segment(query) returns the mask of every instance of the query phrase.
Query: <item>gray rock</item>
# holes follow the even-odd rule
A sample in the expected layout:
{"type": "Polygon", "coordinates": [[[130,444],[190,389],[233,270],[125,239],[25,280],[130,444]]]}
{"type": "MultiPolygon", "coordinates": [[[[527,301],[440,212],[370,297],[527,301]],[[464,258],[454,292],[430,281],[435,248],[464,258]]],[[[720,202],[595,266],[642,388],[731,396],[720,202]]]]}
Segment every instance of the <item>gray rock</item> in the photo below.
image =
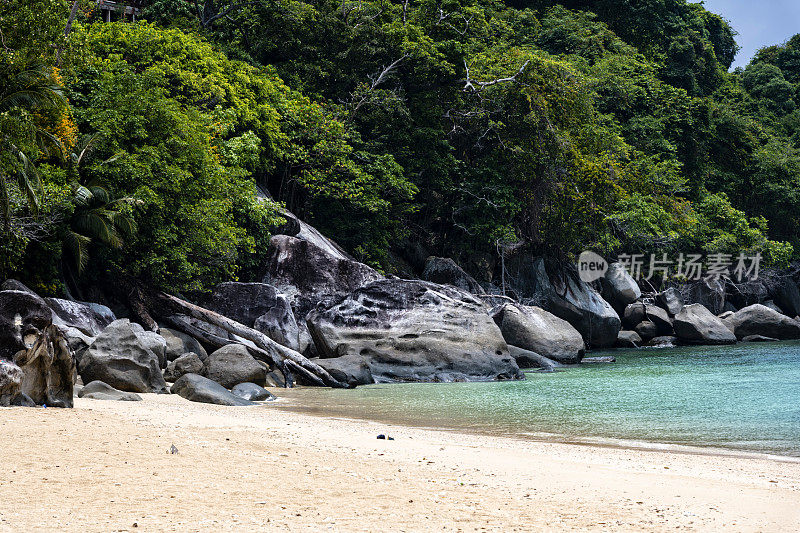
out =
{"type": "Polygon", "coordinates": [[[323,368],[336,380],[346,384],[351,387],[355,387],[361,385],[374,384],[375,380],[364,357],[354,354],[350,354],[339,357],[313,360],[323,368]]]}
{"type": "Polygon", "coordinates": [[[142,401],[142,397],[137,394],[118,390],[101,381],[93,381],[84,386],[78,393],[78,397],[91,399],[102,400],[129,401],[142,401]]]}
{"type": "Polygon", "coordinates": [[[640,323],[646,319],[645,303],[640,302],[636,302],[626,306],[623,317],[623,323],[630,328],[635,328],[640,323]]]}
{"type": "Polygon", "coordinates": [[[282,294],[277,294],[275,304],[270,310],[257,318],[254,323],[253,328],[263,333],[278,343],[301,353],[307,350],[310,340],[310,335],[301,334],[301,329],[296,320],[288,298],[282,294]]]}
{"type": "Polygon", "coordinates": [[[0,284],[0,291],[4,291],[9,290],[25,292],[36,295],[36,293],[28,287],[21,282],[17,280],[13,279],[8,279],[1,283],[0,284]]]}
{"type": "Polygon", "coordinates": [[[772,293],[775,303],[789,316],[795,316],[800,315],[800,289],[796,283],[791,278],[783,278],[776,283],[772,293]]]}
{"type": "Polygon", "coordinates": [[[679,313],[684,306],[683,297],[679,291],[675,287],[671,287],[666,290],[656,295],[655,300],[657,305],[667,311],[667,312],[672,318],[679,313]]]}
{"type": "Polygon", "coordinates": [[[635,328],[635,333],[639,335],[643,342],[647,342],[658,335],[658,329],[655,323],[648,320],[644,320],[638,324],[635,328]]]}
{"type": "Polygon", "coordinates": [[[730,303],[735,312],[737,308],[741,308],[758,303],[762,303],[769,298],[769,291],[763,279],[749,281],[741,283],[736,283],[732,280],[728,279],[725,284],[726,293],[724,310],[728,309],[727,304],[730,303]]]}
{"type": "Polygon", "coordinates": [[[263,366],[258,363],[250,354],[245,346],[238,344],[231,344],[221,348],[210,354],[204,363],[202,375],[220,384],[226,388],[230,388],[240,383],[251,382],[261,385],[265,384],[266,372],[263,366]]]}
{"type": "Polygon", "coordinates": [[[224,387],[218,383],[202,376],[195,374],[186,374],[175,382],[171,388],[171,392],[180,396],[190,401],[228,406],[246,406],[257,405],[255,403],[236,396],[224,387]]]}
{"type": "Polygon", "coordinates": [[[166,386],[160,368],[158,355],[150,349],[147,337],[143,338],[139,329],[127,319],[119,319],[105,328],[86,351],[81,359],[78,371],[85,383],[97,380],[102,381],[117,389],[128,392],[157,393],[166,393],[166,386]]]}
{"type": "Polygon", "coordinates": [[[645,304],[645,312],[647,320],[651,321],[656,325],[659,335],[671,335],[673,332],[673,327],[672,320],[664,309],[654,305],[649,304],[645,304]]]}
{"type": "Polygon", "coordinates": [[[233,387],[231,391],[232,394],[240,398],[251,401],[271,401],[276,399],[276,397],[268,391],[262,387],[253,383],[240,383],[233,387]]]}
{"type": "Polygon", "coordinates": [[[784,314],[785,314],[781,308],[775,304],[773,300],[768,300],[764,301],[763,304],[761,304],[779,313],[784,314]]]}
{"type": "Polygon", "coordinates": [[[767,337],[759,335],[751,335],[741,338],[742,342],[776,342],[779,340],[771,337],[767,337]]]}
{"type": "Polygon", "coordinates": [[[660,336],[652,339],[648,344],[649,347],[660,348],[673,348],[678,346],[679,338],[672,336],[660,336]]]}
{"type": "Polygon", "coordinates": [[[158,359],[160,368],[162,369],[166,368],[167,363],[166,352],[166,341],[160,334],[146,330],[139,324],[131,322],[130,325],[132,330],[142,344],[145,347],[155,353],[158,359]]]}
{"type": "Polygon", "coordinates": [[[707,307],[713,314],[717,315],[724,310],[726,299],[725,285],[722,280],[709,277],[689,284],[687,292],[690,303],[699,303],[707,307]]]}
{"type": "Polygon", "coordinates": [[[10,406],[15,399],[21,394],[21,388],[23,377],[22,369],[10,361],[0,359],[0,406],[10,406]]]}
{"type": "Polygon", "coordinates": [[[545,372],[551,372],[558,368],[565,366],[554,360],[545,357],[535,352],[511,345],[509,345],[510,354],[514,357],[518,365],[522,369],[527,369],[538,368],[545,372]]]}
{"type": "Polygon", "coordinates": [[[422,276],[424,280],[443,285],[451,285],[476,295],[486,294],[478,282],[463,270],[453,259],[449,258],[435,257],[432,256],[427,258],[422,276]]]}
{"type": "Polygon", "coordinates": [[[617,348],[636,348],[640,347],[643,343],[642,339],[638,333],[634,331],[623,330],[619,333],[616,345],[617,348]]]}
{"type": "Polygon", "coordinates": [[[591,364],[602,364],[615,363],[617,359],[613,356],[598,356],[596,357],[587,357],[582,360],[582,363],[591,364]]]}
{"type": "Polygon", "coordinates": [[[754,335],[759,335],[783,340],[796,339],[800,338],[800,323],[770,308],[760,304],[754,304],[738,311],[733,315],[723,321],[728,328],[740,339],[754,335]]]}
{"type": "Polygon", "coordinates": [[[685,307],[676,316],[674,320],[674,328],[676,336],[682,341],[689,344],[717,345],[724,344],[732,344],[736,343],[736,337],[726,326],[721,319],[714,315],[704,306],[700,304],[692,304],[685,307]]]}
{"type": "Polygon", "coordinates": [[[168,364],[164,374],[165,381],[174,382],[182,376],[188,373],[202,374],[204,364],[199,355],[193,352],[188,352],[168,364]]]}
{"type": "Polygon", "coordinates": [[[272,235],[286,235],[309,242],[329,255],[340,259],[349,260],[354,260],[342,247],[332,240],[326,237],[314,227],[301,220],[295,215],[287,210],[281,209],[280,214],[286,221],[283,226],[273,229],[272,235]]]}
{"type": "Polygon", "coordinates": [[[79,366],[83,355],[90,345],[94,342],[95,338],[87,335],[75,328],[70,327],[58,326],[65,338],[78,366],[79,366]]]}
{"type": "Polygon", "coordinates": [[[58,327],[51,324],[42,331],[29,349],[18,352],[14,357],[14,363],[22,369],[23,378],[21,386],[21,392],[28,396],[35,404],[52,407],[73,408],[73,387],[75,372],[75,363],[67,341],[58,327]]]}
{"type": "Polygon", "coordinates": [[[265,382],[265,386],[269,387],[284,388],[286,387],[285,379],[282,373],[276,371],[272,371],[267,373],[265,382]]]}
{"type": "Polygon", "coordinates": [[[641,291],[637,283],[621,263],[613,263],[609,265],[606,275],[600,279],[603,291],[603,298],[613,306],[618,313],[624,312],[626,306],[638,300],[641,296],[641,291]]]}
{"type": "Polygon", "coordinates": [[[719,314],[718,318],[719,318],[722,320],[726,319],[734,315],[735,311],[724,311],[723,313],[719,314]]]}
{"type": "Polygon", "coordinates": [[[176,360],[185,354],[190,353],[195,353],[201,361],[207,359],[207,352],[197,339],[180,331],[162,327],[159,332],[166,342],[165,355],[168,363],[176,360]]]}
{"type": "Polygon", "coordinates": [[[474,381],[504,379],[519,379],[523,376],[512,357],[498,327],[489,316],[487,306],[471,294],[454,287],[413,280],[387,279],[376,281],[355,291],[338,303],[326,309],[313,312],[308,316],[308,324],[318,350],[323,357],[360,356],[369,366],[372,376],[379,382],[406,381],[474,381]]]}
{"type": "Polygon", "coordinates": [[[96,337],[102,330],[116,319],[113,312],[108,308],[102,305],[54,298],[46,298],[45,300],[51,309],[53,323],[63,328],[74,328],[91,337],[96,337]]]}
{"type": "Polygon", "coordinates": [[[492,317],[499,327],[504,338],[507,343],[541,355],[547,358],[566,364],[572,364],[579,363],[584,354],[585,348],[582,336],[570,323],[538,307],[515,304],[505,304],[492,311],[492,317]]]}
{"type": "Polygon", "coordinates": [[[44,300],[34,293],[17,290],[5,290],[0,292],[0,359],[12,360],[17,352],[30,348],[39,336],[52,322],[52,312],[44,300]]]}

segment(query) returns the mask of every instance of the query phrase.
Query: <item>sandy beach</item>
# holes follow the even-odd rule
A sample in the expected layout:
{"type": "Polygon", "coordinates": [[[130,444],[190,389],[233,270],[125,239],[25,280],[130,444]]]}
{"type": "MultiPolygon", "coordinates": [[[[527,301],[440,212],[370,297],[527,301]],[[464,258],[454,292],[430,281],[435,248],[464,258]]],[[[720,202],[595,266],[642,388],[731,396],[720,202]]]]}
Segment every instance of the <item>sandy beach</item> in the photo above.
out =
{"type": "Polygon", "coordinates": [[[591,530],[636,531],[796,531],[800,525],[800,462],[766,457],[681,453],[539,442],[383,425],[375,422],[323,418],[276,409],[273,405],[251,408],[232,408],[193,403],[172,395],[144,395],[144,402],[116,402],[77,399],[74,410],[0,408],[0,459],[4,468],[0,488],[0,531],[198,531],[202,530],[465,531],[487,530],[518,531],[591,530]],[[395,440],[376,440],[378,433],[390,434],[395,440]]]}

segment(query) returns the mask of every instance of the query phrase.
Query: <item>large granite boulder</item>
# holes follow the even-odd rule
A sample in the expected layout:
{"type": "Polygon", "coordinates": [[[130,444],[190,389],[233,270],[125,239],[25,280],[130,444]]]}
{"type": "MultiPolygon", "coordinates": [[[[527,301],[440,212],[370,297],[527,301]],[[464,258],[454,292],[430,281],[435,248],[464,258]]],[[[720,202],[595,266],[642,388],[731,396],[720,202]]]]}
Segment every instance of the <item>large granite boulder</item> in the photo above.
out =
{"type": "Polygon", "coordinates": [[[184,354],[168,364],[164,372],[164,379],[169,382],[174,382],[182,376],[188,373],[202,374],[204,366],[203,360],[195,352],[189,352],[184,354]]]}
{"type": "Polygon", "coordinates": [[[487,306],[471,294],[454,287],[413,280],[388,279],[376,281],[355,291],[329,308],[312,312],[308,318],[308,324],[318,350],[324,358],[350,356],[363,358],[376,382],[411,381],[481,381],[501,379],[518,379],[523,377],[498,327],[488,314],[487,306]]]}
{"type": "Polygon", "coordinates": [[[17,365],[10,361],[0,359],[0,407],[12,405],[14,401],[21,393],[21,386],[23,378],[23,372],[17,365]]]}
{"type": "Polygon", "coordinates": [[[800,290],[795,282],[790,278],[782,278],[775,283],[772,291],[773,300],[784,313],[789,316],[796,316],[800,315],[800,290]]]}
{"type": "Polygon", "coordinates": [[[75,360],[76,366],[80,366],[80,361],[83,355],[91,344],[94,342],[95,338],[87,335],[76,328],[59,326],[59,328],[66,340],[75,360]]]}
{"type": "Polygon", "coordinates": [[[769,298],[769,290],[764,280],[760,279],[737,283],[733,280],[727,279],[725,285],[726,292],[725,299],[726,304],[730,303],[735,308],[732,310],[740,309],[750,305],[762,303],[769,298]]]}
{"type": "Polygon", "coordinates": [[[187,353],[194,353],[201,361],[206,359],[208,354],[204,348],[197,339],[180,331],[163,327],[159,329],[159,333],[164,339],[166,344],[165,353],[166,359],[168,363],[176,360],[187,353]]]}
{"type": "Polygon", "coordinates": [[[146,330],[139,324],[131,322],[130,325],[132,330],[141,342],[143,346],[155,353],[158,359],[160,368],[162,369],[166,368],[167,363],[166,352],[166,340],[159,334],[152,331],[146,330]]]}
{"type": "Polygon", "coordinates": [[[666,310],[669,316],[673,317],[679,313],[683,308],[684,304],[682,295],[675,287],[671,287],[656,295],[655,302],[658,306],[666,310]]]}
{"type": "Polygon", "coordinates": [[[240,398],[251,401],[271,401],[277,399],[274,395],[262,387],[253,383],[239,383],[230,390],[232,394],[240,398]]]}
{"type": "Polygon", "coordinates": [[[14,363],[22,369],[23,373],[21,392],[28,396],[34,404],[68,408],[73,407],[73,382],[75,371],[75,363],[66,338],[58,327],[51,324],[42,331],[29,349],[18,352],[14,358],[14,363]]]}
{"type": "Polygon", "coordinates": [[[116,401],[142,401],[142,397],[135,393],[120,391],[101,381],[94,381],[84,386],[78,393],[78,397],[97,400],[116,401]]]}
{"type": "Polygon", "coordinates": [[[245,406],[258,405],[253,402],[246,400],[235,395],[217,382],[196,374],[185,374],[173,384],[170,390],[174,394],[176,394],[190,401],[228,406],[245,406]]]}
{"type": "Polygon", "coordinates": [[[647,319],[645,304],[641,302],[636,302],[626,306],[622,321],[624,325],[630,328],[635,328],[638,324],[647,319]]]}
{"type": "Polygon", "coordinates": [[[759,335],[783,340],[800,339],[800,322],[795,320],[761,304],[754,304],[738,311],[723,321],[728,328],[740,339],[754,335],[759,335]]]}
{"type": "Polygon", "coordinates": [[[699,303],[707,307],[713,314],[717,315],[725,310],[726,296],[725,283],[720,279],[709,277],[690,283],[687,288],[688,296],[690,303],[699,303]]]}
{"type": "Polygon", "coordinates": [[[463,270],[453,259],[449,258],[436,257],[430,256],[426,261],[424,270],[422,274],[422,279],[434,283],[454,286],[473,294],[484,294],[485,292],[478,282],[463,270]]]}
{"type": "Polygon", "coordinates": [[[271,230],[273,235],[285,235],[309,242],[327,254],[340,259],[353,260],[353,258],[340,246],[334,241],[326,237],[314,227],[301,220],[295,215],[287,210],[283,209],[279,212],[286,222],[284,224],[271,230]]]}
{"type": "Polygon", "coordinates": [[[355,387],[361,385],[366,385],[375,383],[375,379],[372,374],[365,358],[360,355],[352,354],[339,357],[319,359],[312,360],[326,370],[334,379],[351,387],[355,387]]]}
{"type": "Polygon", "coordinates": [[[507,343],[539,354],[549,359],[568,364],[575,364],[580,362],[585,352],[585,348],[582,336],[570,323],[538,307],[515,304],[505,304],[492,311],[493,318],[500,328],[503,337],[507,343]]]}
{"type": "Polygon", "coordinates": [[[167,392],[159,361],[159,355],[152,350],[153,342],[149,335],[141,336],[141,326],[132,323],[127,319],[121,319],[112,323],[101,332],[85,352],[78,367],[78,371],[85,384],[97,380],[102,381],[117,389],[129,392],[154,393],[163,393],[167,392]]]}
{"type": "Polygon", "coordinates": [[[621,263],[611,263],[606,273],[601,279],[602,293],[604,299],[611,304],[618,313],[624,313],[626,306],[638,300],[641,296],[641,291],[637,283],[621,263]]]}
{"type": "Polygon", "coordinates": [[[633,331],[626,330],[622,330],[619,334],[615,347],[620,348],[638,348],[643,344],[643,340],[637,332],[633,331]]]}
{"type": "Polygon", "coordinates": [[[31,348],[44,329],[52,323],[52,312],[44,300],[34,293],[20,290],[5,290],[0,292],[0,359],[12,360],[17,352],[31,348]]]}
{"type": "Polygon", "coordinates": [[[671,335],[673,332],[673,327],[672,320],[666,311],[660,307],[650,304],[645,304],[645,311],[646,319],[654,323],[658,330],[658,335],[671,335]]]}
{"type": "Polygon", "coordinates": [[[644,342],[648,342],[652,339],[658,335],[658,329],[657,325],[653,322],[649,320],[644,320],[635,326],[635,332],[644,342]]]}
{"type": "Polygon", "coordinates": [[[684,343],[710,345],[733,344],[737,341],[736,337],[726,326],[723,321],[712,313],[704,306],[700,304],[692,304],[683,308],[675,317],[673,325],[676,336],[684,343]]]}
{"type": "Polygon", "coordinates": [[[220,384],[226,388],[231,388],[239,383],[252,382],[261,385],[265,385],[266,370],[249,352],[245,346],[240,344],[231,344],[221,348],[210,354],[204,363],[202,374],[206,377],[220,384]]]}
{"type": "Polygon", "coordinates": [[[52,319],[53,323],[63,328],[75,328],[87,335],[93,337],[97,336],[102,330],[116,319],[114,313],[107,307],[102,305],[55,298],[47,298],[46,301],[52,311],[52,319]]]}
{"type": "Polygon", "coordinates": [[[556,361],[545,357],[535,352],[511,345],[509,345],[510,354],[512,355],[521,369],[528,369],[537,368],[544,372],[551,372],[564,365],[556,361]]]}

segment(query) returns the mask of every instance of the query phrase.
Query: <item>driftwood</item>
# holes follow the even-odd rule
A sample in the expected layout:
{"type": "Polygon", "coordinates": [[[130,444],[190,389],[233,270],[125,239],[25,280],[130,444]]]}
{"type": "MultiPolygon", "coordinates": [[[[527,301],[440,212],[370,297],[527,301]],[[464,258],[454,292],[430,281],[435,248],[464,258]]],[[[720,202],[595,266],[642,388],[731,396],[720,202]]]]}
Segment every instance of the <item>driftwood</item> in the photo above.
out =
{"type": "Polygon", "coordinates": [[[39,335],[31,349],[21,351],[15,355],[14,362],[22,369],[23,375],[21,386],[21,392],[27,395],[38,405],[45,405],[53,407],[73,407],[73,379],[75,368],[74,360],[66,339],[57,326],[49,324],[39,335]]]}
{"type": "Polygon", "coordinates": [[[165,293],[159,293],[150,302],[152,311],[164,318],[180,314],[184,314],[216,326],[253,343],[256,347],[265,352],[270,359],[284,361],[292,369],[301,373],[322,385],[339,388],[348,388],[348,385],[341,382],[332,377],[325,369],[309,360],[301,354],[276,342],[263,333],[214,312],[165,293]]]}

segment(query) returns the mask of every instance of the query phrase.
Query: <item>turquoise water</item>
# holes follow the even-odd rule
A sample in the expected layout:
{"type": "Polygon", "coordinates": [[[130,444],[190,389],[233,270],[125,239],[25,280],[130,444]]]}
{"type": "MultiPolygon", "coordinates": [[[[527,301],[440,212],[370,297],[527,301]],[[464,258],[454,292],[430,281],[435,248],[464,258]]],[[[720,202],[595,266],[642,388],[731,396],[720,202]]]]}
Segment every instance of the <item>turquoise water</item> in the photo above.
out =
{"type": "Polygon", "coordinates": [[[653,349],[607,352],[618,358],[614,364],[585,365],[550,374],[531,372],[523,382],[373,385],[352,390],[310,389],[292,391],[287,407],[336,416],[357,417],[422,426],[461,429],[506,435],[564,439],[570,441],[605,439],[716,447],[794,456],[800,457],[800,343],[743,344],[724,347],[691,347],[657,350],[653,349]]]}

